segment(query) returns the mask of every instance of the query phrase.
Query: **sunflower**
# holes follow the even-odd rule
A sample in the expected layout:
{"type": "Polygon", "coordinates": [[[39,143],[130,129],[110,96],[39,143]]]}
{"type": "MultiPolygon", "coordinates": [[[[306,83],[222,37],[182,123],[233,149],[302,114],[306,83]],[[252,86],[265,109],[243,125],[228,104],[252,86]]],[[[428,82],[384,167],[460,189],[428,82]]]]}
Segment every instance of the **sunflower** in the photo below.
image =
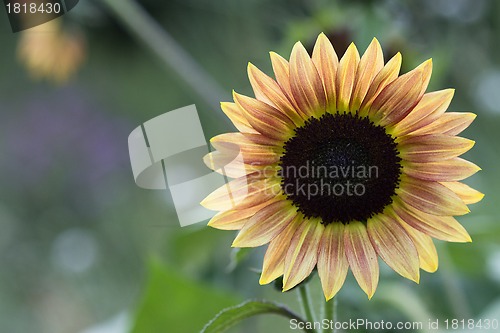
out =
{"type": "Polygon", "coordinates": [[[220,106],[240,132],[217,135],[210,140],[216,150],[205,157],[205,163],[212,169],[235,179],[212,193],[201,202],[204,207],[218,212],[209,222],[210,227],[227,230],[240,230],[233,243],[233,247],[256,247],[268,244],[259,283],[266,284],[283,275],[283,292],[304,281],[316,267],[327,301],[342,288],[349,268],[363,291],[371,298],[376,290],[379,278],[379,257],[390,267],[402,276],[419,283],[419,268],[429,272],[437,271],[438,257],[432,238],[453,242],[471,242],[470,236],[454,217],[469,213],[467,205],[481,201],[483,194],[460,182],[480,170],[478,166],[459,157],[474,146],[474,141],[457,136],[475,119],[475,114],[446,112],[454,93],[453,88],[425,93],[432,71],[432,61],[428,60],[410,72],[399,76],[402,58],[400,52],[385,64],[380,44],[374,38],[361,58],[355,45],[351,44],[340,61],[326,35],[319,34],[311,58],[300,42],[294,45],[289,62],[274,52],[270,53],[275,80],[249,63],[247,72],[256,98],[233,93],[234,103],[224,102],[220,106]]]}

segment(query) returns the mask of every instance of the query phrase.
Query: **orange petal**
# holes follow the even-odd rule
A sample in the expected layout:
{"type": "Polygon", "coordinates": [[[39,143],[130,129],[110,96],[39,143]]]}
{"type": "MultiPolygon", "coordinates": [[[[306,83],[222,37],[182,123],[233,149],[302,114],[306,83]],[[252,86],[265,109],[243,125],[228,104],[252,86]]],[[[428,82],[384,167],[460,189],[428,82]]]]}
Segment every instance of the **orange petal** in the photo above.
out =
{"type": "Polygon", "coordinates": [[[416,229],[432,237],[446,241],[453,242],[471,242],[471,238],[465,229],[456,220],[456,219],[450,216],[438,216],[425,213],[402,202],[397,198],[395,198],[393,207],[398,219],[416,229]]]}
{"type": "Polygon", "coordinates": [[[398,77],[401,66],[402,57],[399,51],[394,57],[390,59],[387,63],[380,71],[373,80],[367,93],[363,100],[359,109],[359,116],[367,116],[372,104],[375,99],[384,88],[398,77]]]}
{"type": "Polygon", "coordinates": [[[344,225],[341,223],[330,223],[325,228],[318,249],[318,259],[317,268],[326,300],[327,301],[334,297],[343,285],[346,278],[349,265],[345,254],[344,245],[344,225]]]}
{"type": "Polygon", "coordinates": [[[478,202],[482,200],[484,196],[484,194],[478,191],[463,183],[459,182],[442,182],[442,184],[457,194],[465,204],[473,204],[478,202]]]}
{"type": "Polygon", "coordinates": [[[373,102],[369,112],[370,116],[380,120],[379,126],[387,126],[395,124],[402,120],[415,107],[422,97],[425,91],[432,71],[432,62],[428,60],[413,70],[401,76],[389,84],[384,88],[373,102]]]}
{"type": "Polygon", "coordinates": [[[436,134],[428,134],[430,135],[412,136],[407,136],[402,138],[398,144],[399,155],[402,159],[414,162],[419,162],[423,163],[428,162],[439,161],[456,157],[470,150],[474,145],[474,141],[460,137],[436,134]]]}
{"type": "Polygon", "coordinates": [[[404,202],[413,207],[430,214],[442,216],[455,215],[462,215],[466,214],[470,211],[460,198],[451,190],[437,182],[431,182],[417,179],[406,176],[401,178],[401,182],[396,192],[398,195],[404,202]]]}
{"type": "Polygon", "coordinates": [[[218,229],[223,230],[240,230],[249,219],[259,211],[268,205],[274,202],[274,200],[270,200],[261,204],[251,207],[244,209],[235,209],[221,212],[217,214],[208,222],[208,226],[218,229]]]}
{"type": "Polygon", "coordinates": [[[337,106],[337,110],[340,112],[349,112],[349,104],[354,87],[356,75],[357,70],[360,59],[359,53],[354,43],[351,43],[343,56],[340,61],[336,78],[337,106]]]}
{"type": "Polygon", "coordinates": [[[375,216],[367,221],[367,230],[372,243],[376,251],[379,255],[387,264],[391,268],[402,276],[417,283],[419,282],[419,262],[417,250],[412,240],[406,231],[399,223],[389,216],[375,216]]]}
{"type": "Polygon", "coordinates": [[[266,178],[262,179],[260,172],[235,179],[222,186],[207,196],[201,203],[202,206],[208,209],[216,211],[223,211],[235,208],[248,208],[262,203],[275,197],[281,193],[281,187],[279,179],[275,178],[266,178]]]}
{"type": "Polygon", "coordinates": [[[354,111],[358,110],[370,87],[374,78],[384,66],[383,52],[377,39],[375,37],[361,58],[356,74],[355,83],[350,103],[350,110],[354,111]]]}
{"type": "Polygon", "coordinates": [[[299,224],[302,222],[302,218],[298,214],[293,221],[271,241],[264,256],[262,273],[259,282],[261,285],[270,283],[284,273],[284,265],[286,254],[289,248],[291,240],[297,229],[299,224]]]}
{"type": "Polygon", "coordinates": [[[234,125],[240,132],[257,133],[256,129],[253,129],[247,120],[242,111],[235,103],[229,102],[221,102],[221,109],[232,122],[234,125]]]}
{"type": "Polygon", "coordinates": [[[320,76],[321,77],[326,94],[327,105],[327,109],[335,111],[336,109],[336,102],[335,79],[338,67],[338,57],[332,45],[325,34],[321,33],[318,37],[313,50],[312,60],[317,69],[320,76]]]}
{"type": "Polygon", "coordinates": [[[257,247],[268,243],[273,239],[284,229],[289,225],[293,218],[297,215],[296,210],[285,198],[272,203],[260,210],[253,216],[249,220],[240,231],[232,244],[233,247],[257,247]]]}
{"type": "Polygon", "coordinates": [[[325,112],[326,98],[323,84],[316,68],[303,45],[299,41],[293,47],[290,59],[290,83],[293,96],[300,109],[310,116],[320,116],[325,112]]]}
{"type": "Polygon", "coordinates": [[[292,129],[295,127],[290,119],[280,111],[265,103],[249,97],[233,92],[233,97],[237,105],[241,108],[244,115],[253,128],[263,135],[273,139],[284,141],[291,137],[293,133],[292,129]]]}
{"type": "Polygon", "coordinates": [[[274,140],[268,140],[265,136],[258,134],[226,133],[214,137],[209,141],[216,149],[236,156],[240,153],[245,164],[262,165],[269,165],[278,162],[281,154],[282,148],[274,146],[274,140]]]}
{"type": "Polygon", "coordinates": [[[467,128],[474,120],[476,117],[476,115],[472,113],[460,112],[447,112],[430,124],[415,131],[414,134],[436,134],[457,135],[467,128]]]}
{"type": "Polygon", "coordinates": [[[258,69],[258,68],[249,62],[248,67],[248,73],[249,79],[257,99],[262,101],[270,105],[283,112],[288,118],[292,120],[295,126],[302,126],[304,123],[304,119],[298,112],[293,105],[277,82],[258,69]]]}
{"type": "MultiPolygon", "coordinates": [[[[270,56],[272,64],[273,70],[274,71],[276,80],[282,89],[293,103],[295,103],[292,92],[290,82],[289,64],[288,61],[275,52],[270,52],[270,56]]],[[[297,111],[301,111],[300,109],[297,111]]]]}
{"type": "Polygon", "coordinates": [[[235,156],[233,152],[217,151],[213,151],[213,152],[206,154],[203,158],[204,163],[211,169],[222,175],[232,178],[239,178],[256,172],[260,172],[266,177],[270,177],[278,174],[278,164],[270,165],[266,165],[248,164],[244,163],[244,159],[242,154],[235,156]]]}
{"type": "Polygon", "coordinates": [[[482,169],[478,167],[478,166],[471,162],[458,157],[447,160],[434,162],[421,163],[411,162],[404,163],[403,169],[404,173],[414,178],[430,181],[455,181],[465,179],[482,169]]]}
{"type": "MultiPolygon", "coordinates": [[[[446,90],[437,91],[424,94],[422,98],[411,112],[403,119],[395,125],[394,132],[394,136],[401,136],[415,131],[420,132],[420,129],[432,123],[441,117],[450,104],[454,94],[454,89],[444,89],[446,90]]],[[[439,131],[434,133],[440,133],[439,131]]]]}
{"type": "Polygon", "coordinates": [[[345,227],[344,238],[345,250],[348,261],[354,276],[363,291],[367,294],[369,299],[373,296],[377,287],[379,278],[379,267],[376,253],[370,241],[366,227],[363,223],[356,221],[350,223],[345,227]]]}
{"type": "Polygon", "coordinates": [[[301,282],[310,275],[317,262],[318,247],[324,227],[318,220],[303,220],[297,229],[289,245],[288,251],[286,255],[283,280],[283,291],[286,291],[292,288],[301,282]]]}
{"type": "Polygon", "coordinates": [[[431,237],[411,227],[406,223],[399,220],[401,225],[411,237],[416,248],[419,256],[420,267],[424,270],[431,273],[436,271],[438,267],[438,256],[436,248],[433,242],[431,237]]]}

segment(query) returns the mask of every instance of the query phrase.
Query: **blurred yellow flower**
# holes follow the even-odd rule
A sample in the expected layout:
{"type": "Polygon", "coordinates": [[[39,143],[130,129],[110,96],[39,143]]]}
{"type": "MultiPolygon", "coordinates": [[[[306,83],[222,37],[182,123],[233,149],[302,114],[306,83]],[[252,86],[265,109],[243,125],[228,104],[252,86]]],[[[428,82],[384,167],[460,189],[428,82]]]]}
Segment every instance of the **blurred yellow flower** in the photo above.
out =
{"type": "Polygon", "coordinates": [[[34,78],[39,79],[45,78],[60,83],[67,81],[80,67],[85,57],[85,42],[82,35],[63,30],[60,18],[22,32],[18,46],[18,57],[34,78]]]}
{"type": "Polygon", "coordinates": [[[326,35],[318,36],[311,58],[300,42],[294,46],[289,62],[275,53],[270,53],[275,79],[271,78],[249,63],[248,73],[256,98],[233,93],[234,103],[222,103],[223,110],[240,132],[218,135],[210,140],[217,150],[206,156],[206,163],[213,169],[238,178],[209,195],[201,204],[219,212],[208,224],[215,228],[240,231],[232,246],[253,247],[269,244],[264,260],[260,284],[266,284],[283,275],[283,290],[288,290],[300,283],[317,267],[326,300],[331,299],[343,285],[349,268],[370,299],[377,288],[379,277],[378,256],[403,277],[419,282],[419,268],[433,273],[438,267],[438,257],[431,237],[452,242],[471,242],[470,236],[453,216],[469,213],[467,205],[482,200],[483,194],[459,182],[477,172],[479,167],[458,157],[473,147],[474,142],[458,136],[475,118],[475,114],[445,112],[453,96],[453,89],[425,93],[433,69],[430,59],[405,75],[399,75],[402,57],[399,53],[385,64],[380,44],[375,38],[361,58],[354,43],[350,45],[340,61],[326,35]],[[241,153],[242,160],[234,162],[223,154],[234,149],[241,153]]]}

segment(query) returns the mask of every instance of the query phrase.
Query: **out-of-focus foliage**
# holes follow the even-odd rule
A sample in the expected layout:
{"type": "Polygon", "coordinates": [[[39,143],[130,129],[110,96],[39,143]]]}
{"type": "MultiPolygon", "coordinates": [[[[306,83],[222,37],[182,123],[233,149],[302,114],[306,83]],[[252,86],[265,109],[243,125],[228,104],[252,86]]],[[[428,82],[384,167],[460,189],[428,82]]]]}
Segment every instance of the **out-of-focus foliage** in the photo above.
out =
{"type": "Polygon", "coordinates": [[[149,332],[154,332],[162,328],[166,331],[189,332],[199,332],[207,322],[217,314],[219,310],[233,305],[239,301],[235,296],[215,290],[208,285],[191,281],[190,277],[181,275],[175,268],[168,268],[157,262],[151,262],[150,267],[150,277],[144,292],[145,296],[137,312],[137,316],[132,331],[136,333],[149,332]]]}

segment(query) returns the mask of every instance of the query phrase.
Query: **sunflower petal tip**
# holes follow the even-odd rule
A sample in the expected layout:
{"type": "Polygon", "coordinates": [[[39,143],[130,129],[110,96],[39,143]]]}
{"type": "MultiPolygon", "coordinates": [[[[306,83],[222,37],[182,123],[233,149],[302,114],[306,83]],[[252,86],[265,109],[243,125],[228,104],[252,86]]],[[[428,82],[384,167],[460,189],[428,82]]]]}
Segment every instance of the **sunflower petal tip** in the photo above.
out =
{"type": "Polygon", "coordinates": [[[200,203],[200,205],[204,207],[204,208],[208,208],[206,206],[206,202],[207,198],[203,199],[200,203]]]}
{"type": "Polygon", "coordinates": [[[247,65],[247,70],[249,75],[253,75],[255,71],[259,70],[258,69],[257,66],[256,66],[252,63],[249,61],[247,65]]]}
{"type": "Polygon", "coordinates": [[[372,41],[371,41],[370,45],[373,45],[377,47],[378,48],[382,47],[380,45],[380,43],[376,37],[373,37],[372,41]]]}
{"type": "Polygon", "coordinates": [[[265,280],[261,274],[261,277],[259,279],[259,285],[265,285],[269,283],[271,281],[267,281],[266,278],[265,280]]]}
{"type": "Polygon", "coordinates": [[[299,49],[305,49],[305,48],[301,42],[299,41],[297,41],[294,45],[292,49],[292,53],[294,53],[295,50],[295,52],[299,49]]]}
{"type": "Polygon", "coordinates": [[[433,62],[432,58],[429,58],[429,59],[425,61],[419,66],[421,70],[422,73],[426,73],[432,71],[433,63],[433,62]]]}
{"type": "Polygon", "coordinates": [[[354,53],[358,52],[357,48],[354,42],[351,42],[351,43],[346,51],[346,53],[351,52],[356,52],[354,53]]]}
{"type": "Polygon", "coordinates": [[[436,262],[436,264],[430,267],[427,267],[426,270],[427,272],[432,273],[436,272],[438,269],[438,265],[436,262]]]}

